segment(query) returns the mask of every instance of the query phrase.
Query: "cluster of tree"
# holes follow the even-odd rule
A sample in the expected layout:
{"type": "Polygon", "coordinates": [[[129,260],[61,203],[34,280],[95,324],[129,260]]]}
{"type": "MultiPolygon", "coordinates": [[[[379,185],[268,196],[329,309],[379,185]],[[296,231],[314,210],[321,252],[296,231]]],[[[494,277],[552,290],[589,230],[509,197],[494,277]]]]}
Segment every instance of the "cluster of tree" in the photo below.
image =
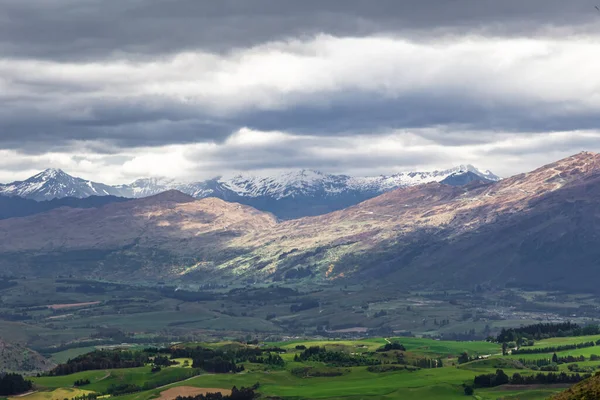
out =
{"type": "Polygon", "coordinates": [[[560,383],[572,384],[577,383],[592,376],[589,374],[582,375],[578,374],[569,374],[562,372],[558,374],[552,373],[545,374],[541,373],[534,374],[536,375],[523,376],[518,373],[513,374],[510,380],[510,384],[521,385],[546,384],[562,384],[560,383]]]}
{"type": "MultiPolygon", "coordinates": [[[[554,365],[558,365],[567,363],[582,362],[586,360],[585,356],[582,355],[578,356],[566,355],[568,356],[558,356],[555,352],[551,358],[535,359],[519,359],[518,361],[525,366],[534,369],[538,368],[544,370],[546,370],[543,367],[554,365]]],[[[591,361],[595,361],[600,360],[600,357],[596,355],[591,355],[590,358],[591,361]]]]}
{"type": "Polygon", "coordinates": [[[441,358],[434,359],[426,358],[419,358],[414,361],[412,365],[421,368],[439,368],[443,367],[443,363],[441,358]]]}
{"type": "Polygon", "coordinates": [[[297,304],[292,304],[290,307],[290,311],[294,313],[302,311],[319,307],[320,304],[318,300],[309,299],[307,300],[303,300],[301,303],[297,304]]]}
{"type": "Polygon", "coordinates": [[[194,360],[199,359],[210,359],[218,356],[238,363],[241,362],[246,362],[251,357],[258,357],[263,354],[263,350],[255,347],[246,347],[228,351],[224,351],[220,349],[213,349],[196,346],[198,347],[175,348],[170,348],[165,350],[171,355],[171,358],[190,358],[194,360]]]}
{"type": "Polygon", "coordinates": [[[9,396],[23,393],[27,392],[31,390],[33,386],[32,382],[23,378],[23,376],[18,374],[12,373],[8,373],[0,376],[0,396],[9,396]]]}
{"type": "Polygon", "coordinates": [[[509,383],[516,385],[550,384],[555,384],[566,383],[571,384],[579,382],[590,377],[592,375],[568,374],[562,371],[559,375],[551,372],[547,374],[540,373],[524,376],[518,373],[513,374],[510,378],[503,370],[499,369],[495,373],[479,375],[474,378],[473,386],[482,388],[489,387],[493,387],[509,383]]]}
{"type": "Polygon", "coordinates": [[[78,372],[91,370],[125,368],[132,368],[144,366],[149,360],[148,355],[140,351],[112,350],[97,350],[87,354],[79,356],[73,359],[68,360],[67,363],[59,365],[46,374],[50,376],[56,376],[67,375],[78,372]]]}
{"type": "Polygon", "coordinates": [[[497,342],[502,343],[514,341],[518,342],[524,339],[533,339],[538,340],[546,338],[555,337],[580,336],[593,335],[600,334],[600,326],[596,325],[589,325],[582,327],[576,324],[568,322],[562,323],[542,323],[516,328],[502,329],[500,333],[496,338],[497,342]]]}
{"type": "Polygon", "coordinates": [[[281,356],[277,354],[268,353],[266,356],[262,356],[258,357],[253,356],[248,358],[248,361],[252,363],[266,364],[267,365],[282,367],[286,364],[285,363],[281,356]]]}
{"type": "Polygon", "coordinates": [[[495,373],[485,374],[475,376],[474,381],[474,387],[493,387],[509,383],[510,379],[506,373],[505,374],[503,370],[499,369],[495,373]]]}
{"type": "Polygon", "coordinates": [[[585,373],[592,373],[595,371],[594,367],[590,366],[586,367],[579,366],[578,364],[572,364],[567,366],[570,372],[585,373]]]}
{"type": "Polygon", "coordinates": [[[165,356],[161,356],[159,355],[154,357],[152,361],[155,366],[167,367],[172,365],[176,365],[177,363],[176,361],[172,360],[165,356]]]}
{"type": "Polygon", "coordinates": [[[252,387],[248,388],[242,387],[241,389],[237,389],[235,386],[233,387],[230,395],[223,395],[220,393],[213,393],[201,394],[196,396],[190,397],[186,397],[178,396],[175,400],[253,400],[256,396],[255,391],[258,387],[258,383],[252,387]]]}
{"type": "Polygon", "coordinates": [[[95,400],[99,397],[97,393],[87,393],[89,394],[85,394],[73,397],[71,400],[95,400]]]}
{"type": "Polygon", "coordinates": [[[138,392],[143,390],[141,386],[131,383],[124,383],[122,384],[112,385],[107,389],[107,393],[112,396],[116,396],[133,393],[138,392]]]}
{"type": "MultiPolygon", "coordinates": [[[[211,349],[199,347],[193,348],[174,348],[170,350],[172,358],[191,358],[193,361],[193,367],[202,369],[208,372],[218,373],[239,372],[244,370],[244,366],[237,366],[243,362],[254,362],[279,366],[283,366],[285,361],[277,354],[271,354],[270,349],[263,349],[251,347],[246,347],[234,350],[226,351],[218,349],[211,349]]],[[[281,352],[285,349],[277,349],[281,352]]]]}
{"type": "Polygon", "coordinates": [[[549,358],[546,358],[542,359],[519,359],[518,361],[524,366],[529,368],[536,367],[538,368],[552,364],[552,360],[549,358]]]}
{"type": "Polygon", "coordinates": [[[388,343],[385,345],[381,347],[376,350],[378,352],[385,352],[393,350],[406,351],[406,349],[402,344],[395,342],[391,343],[388,343]]]}
{"type": "Polygon", "coordinates": [[[478,356],[471,356],[465,351],[458,356],[457,360],[459,364],[463,364],[468,362],[478,360],[482,358],[478,356]]]}
{"type": "Polygon", "coordinates": [[[294,358],[294,361],[299,362],[309,361],[318,362],[322,362],[334,366],[344,367],[376,365],[381,364],[381,361],[376,359],[370,358],[360,355],[351,355],[347,353],[339,351],[328,351],[325,347],[311,346],[298,355],[297,353],[294,358]]]}
{"type": "Polygon", "coordinates": [[[554,363],[561,364],[566,363],[581,362],[585,361],[585,356],[582,355],[578,356],[566,355],[568,356],[559,357],[555,352],[552,357],[552,362],[554,363]]]}
{"type": "Polygon", "coordinates": [[[564,345],[548,347],[540,348],[520,348],[512,351],[512,354],[534,354],[543,353],[558,352],[562,351],[579,349],[583,348],[592,347],[596,344],[592,341],[588,341],[590,342],[585,342],[576,344],[564,345]]]}
{"type": "Polygon", "coordinates": [[[230,359],[227,359],[220,356],[218,356],[211,358],[197,358],[193,360],[192,368],[199,368],[207,372],[216,373],[222,373],[239,372],[244,371],[244,365],[237,366],[235,362],[230,359]]]}
{"type": "Polygon", "coordinates": [[[78,387],[88,385],[90,384],[90,380],[88,379],[79,379],[81,380],[76,380],[73,385],[73,386],[78,387]]]}

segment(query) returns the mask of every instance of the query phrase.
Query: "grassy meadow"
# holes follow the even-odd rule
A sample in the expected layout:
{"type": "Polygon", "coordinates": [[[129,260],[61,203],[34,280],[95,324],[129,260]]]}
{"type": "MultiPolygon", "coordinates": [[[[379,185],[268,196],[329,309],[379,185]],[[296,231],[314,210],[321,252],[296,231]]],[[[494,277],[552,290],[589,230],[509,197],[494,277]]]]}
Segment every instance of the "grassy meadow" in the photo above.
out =
{"type": "MultiPolygon", "coordinates": [[[[203,373],[191,378],[184,374],[193,361],[187,358],[176,358],[177,364],[153,373],[150,365],[136,368],[85,371],[63,376],[45,376],[33,378],[37,392],[20,398],[24,400],[58,400],[71,399],[79,394],[81,390],[104,395],[111,386],[121,384],[135,384],[141,386],[149,382],[156,382],[168,379],[176,382],[153,389],[117,396],[121,400],[148,400],[157,398],[169,388],[205,388],[230,389],[234,386],[249,387],[257,383],[261,398],[304,399],[466,399],[493,400],[497,399],[515,399],[537,400],[546,399],[565,389],[569,385],[504,385],[492,388],[475,388],[474,395],[465,395],[464,386],[473,384],[475,375],[495,373],[500,368],[509,376],[515,373],[528,375],[537,373],[517,362],[525,355],[501,355],[500,344],[481,341],[446,341],[409,337],[393,338],[389,337],[358,340],[298,340],[262,343],[257,347],[280,349],[284,365],[274,366],[244,361],[244,371],[233,374],[203,373]],[[421,357],[441,359],[444,366],[440,368],[403,368],[375,371],[364,365],[337,368],[340,372],[339,376],[322,376],[306,377],[298,376],[294,371],[304,368],[316,371],[328,369],[324,362],[300,361],[296,356],[302,353],[302,349],[314,346],[323,347],[329,351],[345,353],[352,356],[368,356],[383,360],[385,368],[393,365],[386,362],[399,355],[397,351],[381,351],[382,347],[389,343],[400,343],[406,348],[401,353],[405,360],[415,360],[421,357]],[[464,352],[477,359],[459,364],[458,357],[464,352]],[[73,388],[75,380],[90,380],[89,384],[77,389],[73,388]],[[185,361],[190,365],[183,367],[185,361]]],[[[215,343],[190,343],[177,345],[183,348],[201,346],[206,348],[232,350],[255,346],[232,342],[215,343]]],[[[540,341],[537,347],[577,343],[587,341],[596,337],[580,337],[576,338],[557,338],[540,341]]],[[[595,346],[566,352],[578,355],[594,354],[595,346]]],[[[584,361],[577,365],[600,369],[600,361],[584,361]]],[[[551,353],[530,355],[539,358],[553,357],[551,353]]],[[[562,364],[560,370],[568,371],[568,364],[562,364]]]]}

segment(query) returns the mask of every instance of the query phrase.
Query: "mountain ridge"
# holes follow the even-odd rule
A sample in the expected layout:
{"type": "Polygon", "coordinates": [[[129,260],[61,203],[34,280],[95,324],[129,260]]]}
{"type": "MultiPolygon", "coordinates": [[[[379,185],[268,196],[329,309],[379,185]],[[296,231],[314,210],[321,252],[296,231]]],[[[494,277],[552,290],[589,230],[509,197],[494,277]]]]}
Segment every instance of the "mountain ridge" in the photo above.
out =
{"type": "Polygon", "coordinates": [[[409,287],[440,285],[448,287],[471,288],[475,285],[539,284],[547,288],[582,288],[595,290],[596,264],[600,252],[594,244],[600,237],[600,201],[600,154],[581,153],[529,172],[487,184],[476,182],[458,187],[435,182],[393,190],[350,207],[322,215],[279,221],[270,214],[244,205],[211,198],[197,200],[183,194],[168,193],[165,200],[148,198],[110,204],[98,209],[78,210],[59,209],[32,217],[0,221],[0,264],[7,269],[14,268],[31,273],[57,273],[50,265],[75,276],[99,277],[109,273],[117,279],[168,279],[213,281],[262,282],[284,280],[300,267],[315,281],[348,280],[375,280],[409,287]]]}
{"type": "Polygon", "coordinates": [[[276,174],[237,174],[226,177],[220,177],[198,182],[183,183],[167,178],[149,178],[139,179],[128,185],[118,185],[112,186],[94,182],[71,176],[61,170],[48,169],[24,181],[20,181],[0,186],[0,195],[22,197],[39,201],[65,197],[77,197],[81,198],[106,195],[129,198],[139,198],[146,197],[174,189],[196,198],[215,197],[248,205],[258,209],[272,213],[283,219],[292,219],[306,216],[323,214],[350,206],[393,189],[431,182],[437,182],[453,177],[447,184],[455,185],[479,179],[488,182],[500,180],[497,176],[489,171],[481,171],[471,165],[461,165],[447,170],[427,172],[411,172],[373,177],[357,177],[327,174],[312,170],[287,171],[276,174]]]}

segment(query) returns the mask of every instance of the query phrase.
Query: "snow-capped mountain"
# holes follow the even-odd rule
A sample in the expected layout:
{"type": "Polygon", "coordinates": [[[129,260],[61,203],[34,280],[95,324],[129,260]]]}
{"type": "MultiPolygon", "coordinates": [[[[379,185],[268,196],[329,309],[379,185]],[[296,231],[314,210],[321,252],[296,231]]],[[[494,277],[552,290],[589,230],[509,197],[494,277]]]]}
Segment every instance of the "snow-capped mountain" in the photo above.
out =
{"type": "Polygon", "coordinates": [[[160,193],[179,187],[181,184],[172,179],[159,177],[152,178],[147,178],[139,179],[127,185],[122,185],[114,186],[115,189],[118,190],[120,195],[124,197],[135,198],[139,198],[151,196],[160,193]]]}
{"type": "Polygon", "coordinates": [[[82,198],[93,196],[102,196],[113,195],[118,196],[120,193],[115,187],[78,178],[69,175],[59,169],[48,169],[31,177],[24,181],[19,181],[4,185],[0,185],[0,195],[21,197],[39,201],[57,198],[71,197],[82,198]]]}
{"type": "Polygon", "coordinates": [[[397,188],[433,182],[442,182],[457,185],[477,179],[485,181],[496,181],[501,179],[489,171],[482,171],[471,165],[463,165],[447,170],[428,172],[406,172],[386,176],[362,177],[328,174],[312,170],[303,170],[285,171],[275,174],[263,174],[249,173],[226,176],[199,182],[183,183],[167,178],[153,178],[139,179],[128,185],[111,186],[72,177],[60,170],[49,169],[25,181],[0,186],[0,195],[18,196],[38,200],[45,200],[70,196],[82,198],[94,195],[110,195],[134,198],[151,196],[168,190],[175,189],[197,198],[214,197],[249,205],[261,210],[271,212],[283,219],[322,214],[347,207],[397,188]]]}

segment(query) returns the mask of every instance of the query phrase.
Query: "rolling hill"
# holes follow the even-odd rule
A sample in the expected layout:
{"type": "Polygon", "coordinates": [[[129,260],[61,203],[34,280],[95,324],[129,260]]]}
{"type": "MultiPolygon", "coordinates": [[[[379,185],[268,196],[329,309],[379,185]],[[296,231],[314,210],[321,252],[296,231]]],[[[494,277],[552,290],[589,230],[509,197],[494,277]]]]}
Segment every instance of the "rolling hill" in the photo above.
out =
{"type": "Polygon", "coordinates": [[[0,219],[4,219],[29,216],[49,211],[54,209],[63,207],[80,208],[97,208],[111,203],[129,201],[125,198],[112,196],[92,196],[83,198],[71,197],[57,198],[52,200],[38,201],[17,197],[0,196],[0,219]]]}

